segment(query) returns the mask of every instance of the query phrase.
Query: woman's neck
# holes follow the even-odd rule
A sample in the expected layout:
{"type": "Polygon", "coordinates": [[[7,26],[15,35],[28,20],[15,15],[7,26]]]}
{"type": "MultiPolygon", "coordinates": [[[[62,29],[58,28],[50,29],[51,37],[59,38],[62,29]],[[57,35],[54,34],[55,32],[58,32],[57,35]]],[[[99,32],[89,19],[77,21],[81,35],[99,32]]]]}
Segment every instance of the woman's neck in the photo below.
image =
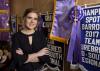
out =
{"type": "Polygon", "coordinates": [[[35,31],[34,29],[30,30],[26,29],[22,29],[24,30],[21,30],[21,32],[27,35],[33,34],[35,31]]]}

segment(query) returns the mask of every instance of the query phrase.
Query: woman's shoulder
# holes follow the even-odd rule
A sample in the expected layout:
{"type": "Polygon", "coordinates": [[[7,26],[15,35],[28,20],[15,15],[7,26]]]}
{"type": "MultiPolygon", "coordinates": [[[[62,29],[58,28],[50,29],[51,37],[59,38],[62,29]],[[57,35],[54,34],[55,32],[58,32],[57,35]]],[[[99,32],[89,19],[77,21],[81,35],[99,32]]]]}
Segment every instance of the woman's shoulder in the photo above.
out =
{"type": "Polygon", "coordinates": [[[12,38],[16,38],[20,36],[21,34],[20,30],[19,32],[17,32],[13,34],[12,33],[12,38]]]}

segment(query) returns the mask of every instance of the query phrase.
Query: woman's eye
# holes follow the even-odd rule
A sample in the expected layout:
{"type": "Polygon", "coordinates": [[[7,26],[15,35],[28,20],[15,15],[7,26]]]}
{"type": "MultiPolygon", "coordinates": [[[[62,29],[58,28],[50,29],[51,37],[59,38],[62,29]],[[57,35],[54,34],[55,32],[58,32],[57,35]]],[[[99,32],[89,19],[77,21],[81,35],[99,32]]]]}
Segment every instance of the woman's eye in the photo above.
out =
{"type": "Polygon", "coordinates": [[[38,20],[38,18],[34,18],[34,20],[38,20]]]}
{"type": "Polygon", "coordinates": [[[38,20],[38,18],[27,17],[27,19],[31,19],[38,20]]]}
{"type": "Polygon", "coordinates": [[[33,17],[28,17],[26,18],[31,19],[33,17]]]}

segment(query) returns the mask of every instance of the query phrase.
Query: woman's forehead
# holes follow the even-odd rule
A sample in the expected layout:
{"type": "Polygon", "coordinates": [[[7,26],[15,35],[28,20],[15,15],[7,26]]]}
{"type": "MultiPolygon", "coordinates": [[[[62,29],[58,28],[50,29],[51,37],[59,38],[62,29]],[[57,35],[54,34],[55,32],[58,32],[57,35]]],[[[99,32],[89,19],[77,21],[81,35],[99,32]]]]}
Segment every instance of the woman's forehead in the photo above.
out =
{"type": "Polygon", "coordinates": [[[38,17],[38,14],[33,12],[29,12],[31,13],[27,14],[28,17],[38,17]]]}

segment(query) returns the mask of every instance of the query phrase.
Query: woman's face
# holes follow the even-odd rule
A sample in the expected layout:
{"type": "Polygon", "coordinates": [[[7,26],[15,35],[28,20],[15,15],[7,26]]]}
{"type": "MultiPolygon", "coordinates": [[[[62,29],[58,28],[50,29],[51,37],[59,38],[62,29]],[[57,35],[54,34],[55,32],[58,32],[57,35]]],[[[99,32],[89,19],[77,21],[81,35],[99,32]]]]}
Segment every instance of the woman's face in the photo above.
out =
{"type": "Polygon", "coordinates": [[[32,30],[36,28],[38,20],[38,15],[36,13],[32,12],[31,12],[28,14],[27,15],[24,19],[25,28],[29,30],[32,30]]]}

